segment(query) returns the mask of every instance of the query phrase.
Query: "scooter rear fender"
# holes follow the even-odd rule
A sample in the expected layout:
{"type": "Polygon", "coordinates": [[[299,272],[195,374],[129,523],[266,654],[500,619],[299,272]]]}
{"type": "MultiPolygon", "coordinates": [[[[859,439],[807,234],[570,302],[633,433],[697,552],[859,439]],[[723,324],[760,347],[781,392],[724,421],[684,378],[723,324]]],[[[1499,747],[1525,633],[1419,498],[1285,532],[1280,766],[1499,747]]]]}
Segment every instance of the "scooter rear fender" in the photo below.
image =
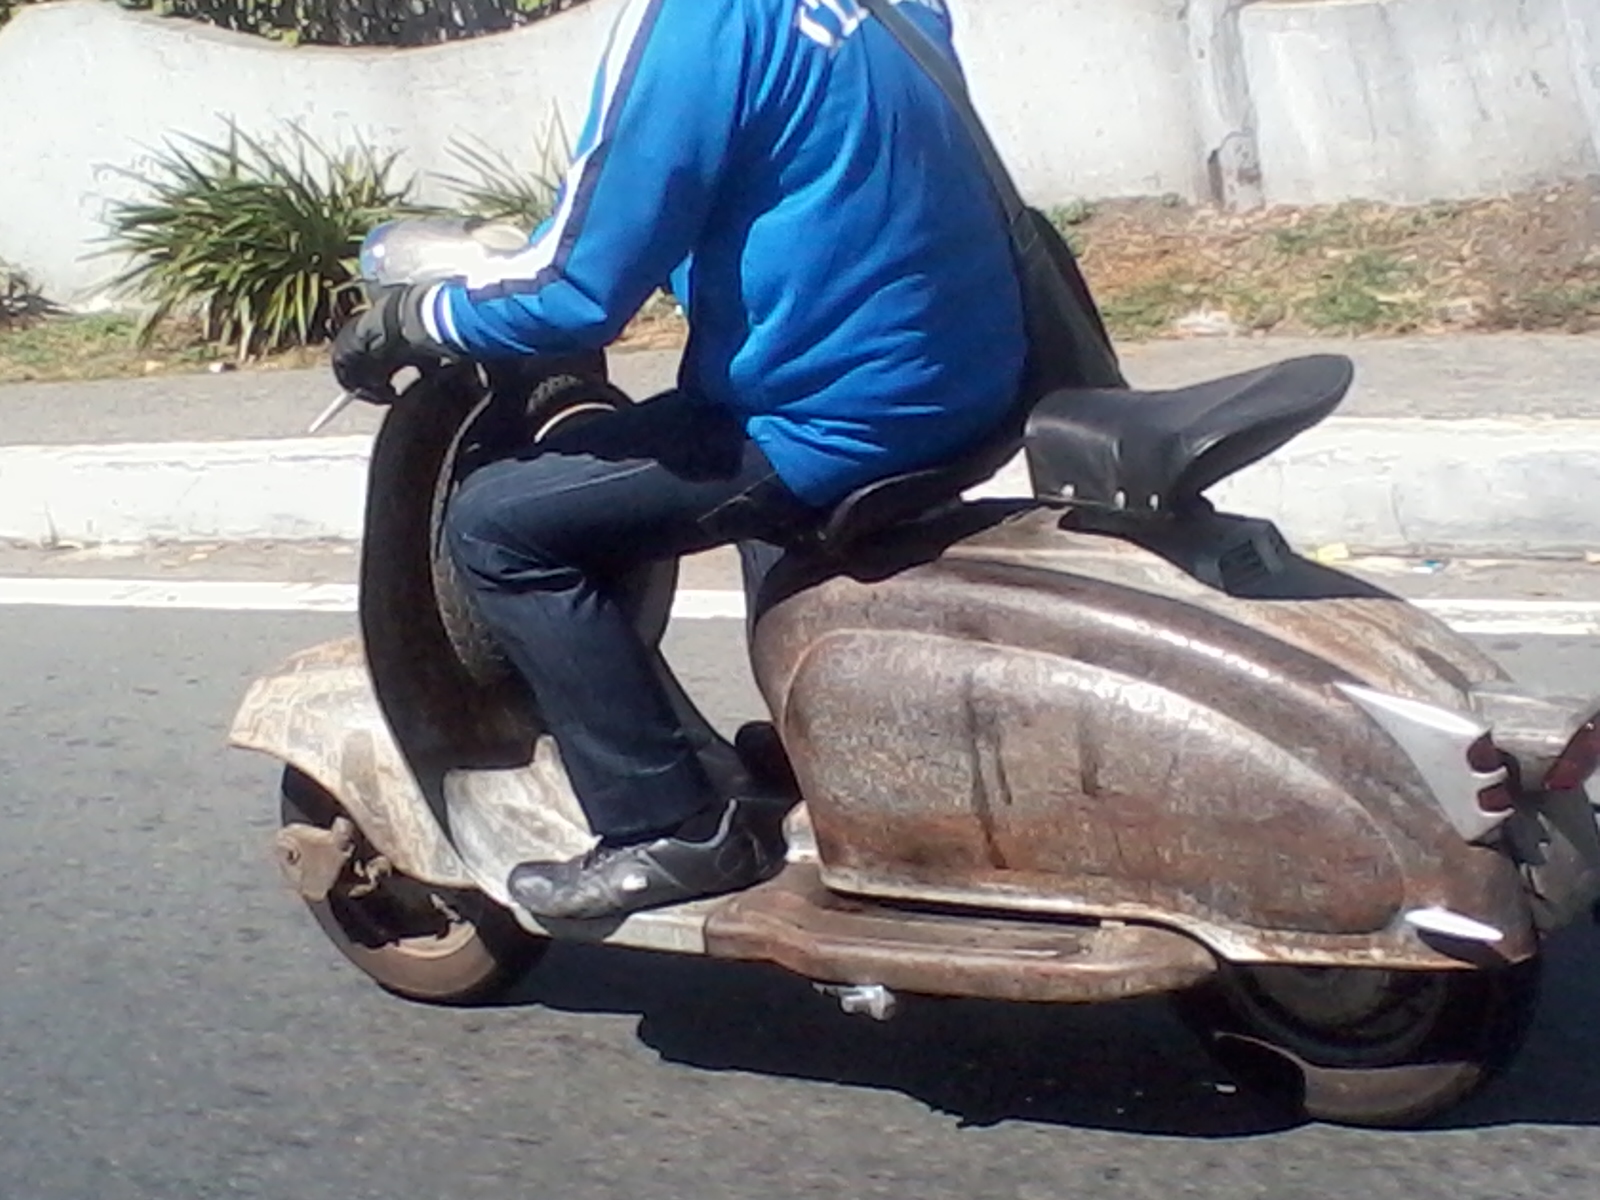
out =
{"type": "Polygon", "coordinates": [[[1551,932],[1592,910],[1600,898],[1600,775],[1569,771],[1565,780],[1552,768],[1573,752],[1580,738],[1591,738],[1600,718],[1600,697],[1579,698],[1492,683],[1473,689],[1474,708],[1492,728],[1495,747],[1513,760],[1512,780],[1519,802],[1502,830],[1502,842],[1517,859],[1526,880],[1535,922],[1542,931],[1551,932]]]}

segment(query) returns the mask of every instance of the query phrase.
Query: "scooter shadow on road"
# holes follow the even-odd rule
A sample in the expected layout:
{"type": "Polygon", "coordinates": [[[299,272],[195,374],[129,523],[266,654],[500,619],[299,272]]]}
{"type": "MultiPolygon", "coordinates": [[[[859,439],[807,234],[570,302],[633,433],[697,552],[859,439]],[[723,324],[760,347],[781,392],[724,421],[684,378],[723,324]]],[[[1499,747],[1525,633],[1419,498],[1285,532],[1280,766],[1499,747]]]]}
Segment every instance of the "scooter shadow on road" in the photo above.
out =
{"type": "MultiPolygon", "coordinates": [[[[556,945],[541,966],[502,1004],[540,1006],[571,1013],[638,1014],[640,1041],[669,1061],[704,1070],[730,1071],[899,1092],[971,1128],[1025,1122],[1139,1134],[1203,1138],[1255,1137],[1290,1130],[1299,1123],[1236,1087],[1217,1069],[1159,999],[1067,1007],[911,997],[885,1025],[843,1013],[805,982],[776,969],[593,946],[556,945]]],[[[1600,1126],[1600,950],[1600,930],[1574,928],[1552,940],[1543,1003],[1529,1041],[1510,1072],[1486,1092],[1424,1127],[1437,1132],[1516,1125],[1600,1126]]]]}
{"type": "Polygon", "coordinates": [[[968,1126],[985,1127],[1016,1120],[1117,1130],[1199,1136],[1246,1136],[1286,1128],[1286,1123],[1227,1083],[1159,1000],[1070,1007],[904,997],[899,1015],[885,1024],[844,1013],[805,981],[765,966],[687,960],[641,951],[558,944],[518,991],[505,1001],[580,1013],[639,1014],[639,1039],[668,1061],[706,1070],[733,1071],[899,1092],[968,1126]]]}
{"type": "Polygon", "coordinates": [[[1546,944],[1546,964],[1540,1006],[1525,1046],[1506,1075],[1482,1093],[1432,1122],[1430,1128],[1446,1130],[1480,1129],[1511,1125],[1600,1126],[1600,989],[1600,929],[1580,924],[1553,935],[1546,944]]]}

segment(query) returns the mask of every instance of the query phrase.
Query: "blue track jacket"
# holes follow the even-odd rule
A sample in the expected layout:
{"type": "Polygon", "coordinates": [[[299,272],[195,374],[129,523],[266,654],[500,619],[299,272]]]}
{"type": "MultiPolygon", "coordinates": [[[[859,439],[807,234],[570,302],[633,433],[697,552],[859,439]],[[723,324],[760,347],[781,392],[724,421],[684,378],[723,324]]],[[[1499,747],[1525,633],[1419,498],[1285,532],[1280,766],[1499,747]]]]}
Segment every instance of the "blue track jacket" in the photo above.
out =
{"type": "MultiPolygon", "coordinates": [[[[735,410],[792,492],[820,506],[875,478],[947,460],[989,432],[1016,397],[1025,350],[1020,300],[1003,219],[979,160],[951,105],[888,33],[852,0],[630,0],[615,26],[594,86],[590,111],[553,216],[508,263],[499,282],[439,285],[423,313],[436,337],[476,359],[600,348],[614,339],[655,288],[670,280],[691,324],[679,387],[735,410]]],[[[949,16],[940,0],[900,0],[909,15],[954,59],[949,16]]]]}

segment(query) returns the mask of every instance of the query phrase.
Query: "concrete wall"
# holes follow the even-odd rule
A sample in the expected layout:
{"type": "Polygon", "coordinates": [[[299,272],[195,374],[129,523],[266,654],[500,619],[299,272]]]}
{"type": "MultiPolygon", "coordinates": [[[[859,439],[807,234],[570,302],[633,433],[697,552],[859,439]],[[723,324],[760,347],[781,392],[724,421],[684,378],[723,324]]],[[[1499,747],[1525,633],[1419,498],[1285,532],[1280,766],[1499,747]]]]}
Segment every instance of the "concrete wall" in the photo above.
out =
{"type": "MultiPolygon", "coordinates": [[[[1600,0],[955,0],[957,35],[978,105],[1024,190],[1036,202],[1166,193],[1239,205],[1365,198],[1410,201],[1480,195],[1600,172],[1600,0]]],[[[224,115],[262,132],[291,117],[327,143],[358,133],[381,146],[406,149],[405,167],[433,173],[456,169],[445,149],[453,136],[470,131],[533,167],[535,145],[555,115],[574,134],[581,121],[591,73],[621,0],[595,0],[533,27],[463,43],[406,51],[284,48],[255,39],[122,10],[101,0],[62,0],[24,10],[0,35],[0,75],[7,97],[0,121],[0,257],[29,268],[60,300],[92,304],[116,264],[91,258],[108,200],[134,195],[137,185],[118,175],[170,133],[218,134],[224,115]]]]}
{"type": "Polygon", "coordinates": [[[975,105],[1026,195],[1060,201],[1081,197],[1178,194],[1193,198],[1204,188],[1203,156],[1194,114],[1195,90],[1184,15],[1191,0],[957,0],[950,6],[975,105]]]}
{"type": "MultiPolygon", "coordinates": [[[[1336,3],[1259,3],[1244,9],[1240,26],[1246,74],[1254,102],[1265,196],[1268,202],[1328,202],[1361,195],[1413,203],[1509,190],[1599,171],[1594,139],[1573,69],[1588,57],[1570,37],[1564,0],[1367,0],[1336,3]]],[[[1595,10],[1594,0],[1572,6],[1595,10]]]]}
{"type": "Polygon", "coordinates": [[[400,171],[460,173],[446,149],[452,137],[470,133],[534,168],[537,146],[554,113],[560,112],[574,136],[617,0],[595,0],[539,27],[462,43],[402,51],[371,51],[310,47],[291,49],[251,37],[125,11],[102,0],[65,0],[24,10],[0,35],[0,78],[8,95],[0,125],[0,258],[27,268],[57,298],[91,306],[118,264],[95,254],[109,202],[139,194],[139,184],[118,169],[137,169],[172,134],[218,137],[228,116],[255,133],[281,133],[284,120],[297,120],[324,145],[350,144],[357,135],[376,147],[406,150],[400,171]]]}
{"type": "Polygon", "coordinates": [[[1566,20],[1570,67],[1575,88],[1581,104],[1596,157],[1600,159],[1600,0],[1563,0],[1562,6],[1566,20]]]}

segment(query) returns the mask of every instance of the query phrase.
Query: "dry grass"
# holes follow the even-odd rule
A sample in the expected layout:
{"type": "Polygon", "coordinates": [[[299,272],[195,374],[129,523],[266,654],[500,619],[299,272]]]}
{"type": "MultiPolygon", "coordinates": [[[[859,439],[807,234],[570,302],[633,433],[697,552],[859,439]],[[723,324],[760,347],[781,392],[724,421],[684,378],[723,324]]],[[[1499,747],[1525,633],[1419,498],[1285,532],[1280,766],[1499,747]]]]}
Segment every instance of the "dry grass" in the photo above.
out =
{"type": "Polygon", "coordinates": [[[1173,334],[1184,317],[1202,310],[1225,313],[1240,330],[1309,334],[1380,334],[1519,329],[1589,330],[1600,323],[1600,185],[1591,182],[1506,198],[1405,208],[1355,203],[1318,209],[1272,209],[1249,214],[1229,214],[1156,201],[1113,202],[1062,214],[1113,332],[1124,339],[1173,334]]]}
{"type": "MultiPolygon", "coordinates": [[[[113,313],[86,316],[54,317],[31,322],[15,329],[0,329],[0,383],[116,378],[201,371],[216,364],[230,368],[235,364],[227,347],[203,342],[192,326],[173,325],[162,328],[148,346],[137,345],[137,320],[113,313]]],[[[326,348],[289,350],[250,364],[256,370],[326,365],[326,348]]]]}

